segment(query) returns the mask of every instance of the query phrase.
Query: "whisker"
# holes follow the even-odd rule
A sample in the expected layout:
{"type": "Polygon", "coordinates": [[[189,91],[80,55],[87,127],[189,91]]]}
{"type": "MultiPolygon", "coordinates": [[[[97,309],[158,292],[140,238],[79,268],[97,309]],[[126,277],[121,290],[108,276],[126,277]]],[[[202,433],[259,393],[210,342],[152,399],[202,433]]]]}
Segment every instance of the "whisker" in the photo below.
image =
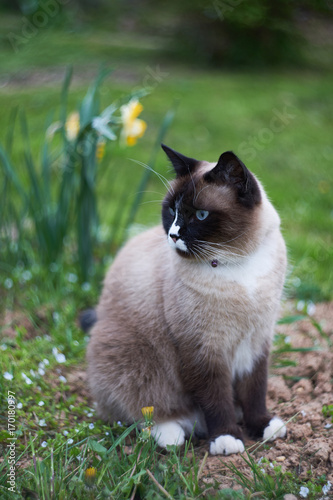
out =
{"type": "Polygon", "coordinates": [[[129,158],[129,160],[130,160],[142,166],[148,170],[154,173],[160,180],[168,191],[171,190],[173,194],[175,194],[174,190],[170,182],[161,174],[153,169],[153,168],[146,164],[137,160],[129,158]]]}

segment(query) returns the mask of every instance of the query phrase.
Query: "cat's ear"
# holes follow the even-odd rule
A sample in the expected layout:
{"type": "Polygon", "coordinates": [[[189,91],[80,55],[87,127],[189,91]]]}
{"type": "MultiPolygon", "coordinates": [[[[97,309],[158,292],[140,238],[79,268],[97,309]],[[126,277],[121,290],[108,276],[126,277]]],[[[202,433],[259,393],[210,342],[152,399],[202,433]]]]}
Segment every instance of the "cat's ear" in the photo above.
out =
{"type": "Polygon", "coordinates": [[[160,145],[170,160],[173,166],[178,177],[182,177],[187,175],[193,172],[199,162],[195,159],[187,157],[179,153],[167,146],[163,144],[160,145]]]}
{"type": "Polygon", "coordinates": [[[261,199],[261,193],[257,182],[255,178],[239,158],[233,153],[233,152],[229,151],[221,155],[216,166],[211,171],[206,173],[204,177],[206,181],[228,185],[236,190],[240,202],[244,205],[250,207],[260,203],[261,199]]]}

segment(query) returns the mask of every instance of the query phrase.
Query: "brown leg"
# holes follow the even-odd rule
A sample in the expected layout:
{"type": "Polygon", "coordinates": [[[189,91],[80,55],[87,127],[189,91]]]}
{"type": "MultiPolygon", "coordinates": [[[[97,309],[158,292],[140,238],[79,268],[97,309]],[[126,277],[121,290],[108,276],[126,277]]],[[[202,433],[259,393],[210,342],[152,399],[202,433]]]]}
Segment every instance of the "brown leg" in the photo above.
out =
{"type": "Polygon", "coordinates": [[[249,436],[256,438],[262,438],[265,429],[272,418],[272,417],[267,410],[266,405],[267,380],[268,372],[268,355],[266,352],[256,363],[252,372],[237,379],[234,385],[236,400],[242,406],[244,422],[249,436]]]}
{"type": "Polygon", "coordinates": [[[195,405],[199,406],[203,412],[205,417],[209,438],[212,440],[221,435],[231,435],[238,439],[242,439],[242,430],[236,423],[236,419],[231,378],[227,368],[224,370],[219,367],[215,368],[202,365],[199,372],[197,365],[195,371],[186,369],[187,376],[183,378],[186,389],[192,396],[195,405]]]}

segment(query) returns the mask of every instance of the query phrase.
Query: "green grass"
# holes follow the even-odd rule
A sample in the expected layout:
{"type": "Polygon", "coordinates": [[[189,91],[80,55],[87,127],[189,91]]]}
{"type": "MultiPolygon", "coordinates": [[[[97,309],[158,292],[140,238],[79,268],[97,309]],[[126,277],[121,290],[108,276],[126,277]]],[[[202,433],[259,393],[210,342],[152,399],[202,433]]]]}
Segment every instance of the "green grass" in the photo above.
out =
{"type": "MultiPolygon", "coordinates": [[[[166,111],[178,99],[178,108],[174,123],[165,140],[171,146],[187,155],[216,162],[221,152],[231,149],[238,153],[248,167],[258,175],[281,216],[283,231],[288,245],[291,274],[291,292],[301,298],[316,300],[332,297],[333,270],[331,264],[333,256],[331,198],[333,189],[330,172],[333,151],[330,144],[332,130],[330,118],[333,108],[333,99],[330,91],[332,75],[296,74],[278,74],[254,75],[231,73],[190,72],[166,66],[162,70],[168,74],[143,101],[145,108],[143,115],[149,127],[145,138],[132,150],[110,146],[100,167],[98,183],[98,201],[102,224],[110,228],[113,222],[114,208],[122,197],[128,206],[135,196],[135,188],[143,170],[128,158],[147,162],[159,126],[166,111]],[[285,111],[285,102],[292,103],[286,110],[292,117],[286,118],[286,124],[278,123],[282,130],[277,133],[269,132],[272,119],[285,111]],[[125,199],[123,185],[130,186],[125,199]],[[119,173],[114,177],[115,164],[119,173]]],[[[35,87],[21,90],[7,88],[0,97],[2,113],[0,119],[3,141],[12,107],[19,106],[27,110],[33,152],[38,155],[39,146],[44,139],[44,124],[59,97],[59,86],[49,88],[35,87]]],[[[136,219],[141,224],[155,224],[159,222],[160,203],[166,190],[156,177],[152,180],[136,219]]],[[[111,76],[102,91],[102,106],[143,83],[141,76],[130,84],[113,81],[111,76]]],[[[84,93],[83,85],[76,85],[72,89],[69,101],[69,109],[75,109],[84,93]]],[[[13,157],[20,169],[22,146],[20,136],[16,135],[13,157]]],[[[156,169],[164,175],[169,171],[162,150],[157,159],[156,169]]]]}

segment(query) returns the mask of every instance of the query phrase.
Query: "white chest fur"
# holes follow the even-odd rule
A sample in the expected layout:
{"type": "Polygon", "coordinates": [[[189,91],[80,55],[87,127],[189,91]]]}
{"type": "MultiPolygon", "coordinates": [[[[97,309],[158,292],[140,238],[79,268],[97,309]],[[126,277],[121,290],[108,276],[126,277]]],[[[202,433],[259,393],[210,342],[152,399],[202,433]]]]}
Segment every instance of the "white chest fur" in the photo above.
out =
{"type": "Polygon", "coordinates": [[[187,262],[177,256],[179,283],[175,290],[176,307],[174,313],[185,320],[183,334],[189,337],[189,341],[199,343],[205,351],[204,355],[212,359],[222,356],[228,359],[233,378],[251,372],[254,363],[270,343],[278,311],[284,272],[283,265],[279,272],[277,253],[279,249],[279,244],[282,240],[279,231],[276,238],[271,235],[261,245],[256,252],[243,259],[236,265],[219,264],[215,269],[210,264],[187,262]]]}

